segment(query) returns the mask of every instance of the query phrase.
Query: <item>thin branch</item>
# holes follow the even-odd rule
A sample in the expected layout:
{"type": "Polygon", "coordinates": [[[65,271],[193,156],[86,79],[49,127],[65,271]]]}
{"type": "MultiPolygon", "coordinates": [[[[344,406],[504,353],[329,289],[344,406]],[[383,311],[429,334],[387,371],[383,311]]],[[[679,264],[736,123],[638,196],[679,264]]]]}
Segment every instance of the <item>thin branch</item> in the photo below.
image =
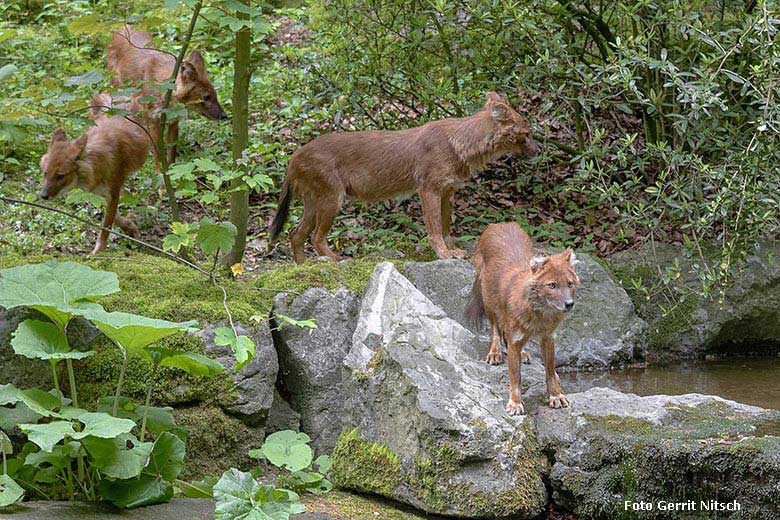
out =
{"type": "Polygon", "coordinates": [[[88,226],[94,229],[101,230],[106,230],[110,233],[153,250],[189,267],[196,270],[201,273],[209,276],[208,272],[195,264],[184,259],[170,252],[139,239],[124,234],[107,227],[96,224],[89,220],[69,212],[43,204],[16,199],[0,195],[0,200],[8,203],[25,205],[35,207],[64,215],[79,221],[88,226]]]}

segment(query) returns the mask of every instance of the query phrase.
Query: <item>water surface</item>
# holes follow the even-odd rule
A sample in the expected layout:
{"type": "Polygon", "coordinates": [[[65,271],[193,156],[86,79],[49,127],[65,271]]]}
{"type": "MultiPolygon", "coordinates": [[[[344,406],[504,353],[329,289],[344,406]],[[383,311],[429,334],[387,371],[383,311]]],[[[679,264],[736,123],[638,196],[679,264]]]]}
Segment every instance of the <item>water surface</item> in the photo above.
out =
{"type": "Polygon", "coordinates": [[[714,361],[692,362],[680,362],[672,365],[620,370],[605,372],[585,372],[560,374],[562,386],[567,393],[575,393],[596,386],[601,386],[642,396],[658,394],[675,395],[690,393],[710,394],[743,403],[773,409],[780,410],[780,357],[764,357],[760,358],[733,358],[714,361]]]}

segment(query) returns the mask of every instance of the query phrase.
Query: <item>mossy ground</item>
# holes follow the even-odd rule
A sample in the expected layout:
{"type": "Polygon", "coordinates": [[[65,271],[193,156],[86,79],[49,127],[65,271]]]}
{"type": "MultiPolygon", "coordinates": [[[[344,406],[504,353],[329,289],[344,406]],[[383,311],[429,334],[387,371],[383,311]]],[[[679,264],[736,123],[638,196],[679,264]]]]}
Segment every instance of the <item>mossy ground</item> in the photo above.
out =
{"type": "Polygon", "coordinates": [[[377,497],[356,494],[339,491],[333,491],[324,495],[303,495],[302,500],[306,507],[308,512],[329,514],[340,520],[417,520],[437,518],[442,518],[437,516],[413,511],[411,508],[384,500],[377,497]]]}

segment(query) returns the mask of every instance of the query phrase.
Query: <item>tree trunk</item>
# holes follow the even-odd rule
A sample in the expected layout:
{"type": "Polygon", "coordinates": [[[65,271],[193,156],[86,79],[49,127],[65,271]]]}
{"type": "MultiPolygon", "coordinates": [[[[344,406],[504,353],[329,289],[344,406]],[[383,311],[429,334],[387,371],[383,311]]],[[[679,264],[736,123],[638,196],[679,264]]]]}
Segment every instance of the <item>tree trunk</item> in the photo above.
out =
{"type": "MultiPolygon", "coordinates": [[[[235,42],[234,75],[232,101],[233,114],[232,127],[233,134],[232,153],[234,161],[238,161],[248,146],[248,107],[249,87],[251,72],[250,66],[251,44],[252,33],[250,27],[242,27],[236,35],[235,42]]],[[[240,263],[244,255],[246,247],[248,217],[249,191],[243,180],[239,178],[231,181],[230,217],[237,230],[233,248],[227,259],[229,265],[240,263]]],[[[241,19],[249,19],[249,14],[237,12],[237,17],[241,19]]],[[[249,7],[251,0],[238,0],[249,7]]]]}

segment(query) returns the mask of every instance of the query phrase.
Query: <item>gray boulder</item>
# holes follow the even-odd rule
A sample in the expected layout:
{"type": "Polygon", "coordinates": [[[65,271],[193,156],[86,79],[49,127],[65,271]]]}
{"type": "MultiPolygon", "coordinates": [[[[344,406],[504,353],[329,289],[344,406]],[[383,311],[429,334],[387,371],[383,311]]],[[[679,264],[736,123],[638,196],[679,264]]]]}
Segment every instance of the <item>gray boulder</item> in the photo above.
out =
{"type": "Polygon", "coordinates": [[[532,518],[542,512],[548,495],[539,472],[546,462],[537,447],[530,416],[509,417],[503,409],[508,395],[499,375],[506,368],[488,366],[473,334],[451,319],[419,291],[388,262],[377,266],[366,288],[351,349],[344,362],[345,407],[343,424],[344,430],[333,453],[335,483],[357,491],[377,493],[432,513],[475,518],[532,518]]]}
{"type": "MultiPolygon", "coordinates": [[[[600,519],[624,518],[668,518],[676,516],[657,507],[660,502],[684,502],[693,499],[701,512],[699,500],[725,503],[738,502],[743,510],[733,518],[774,518],[773,505],[777,503],[777,483],[780,478],[780,441],[777,423],[780,413],[737,403],[717,397],[697,394],[641,397],[604,388],[595,388],[569,396],[572,408],[557,410],[541,407],[535,412],[539,441],[545,451],[552,454],[553,465],[550,479],[556,504],[585,518],[600,519]],[[624,501],[632,503],[646,502],[656,505],[653,510],[626,516],[624,501]]],[[[718,518],[730,516],[729,511],[719,513],[718,518]]]]}
{"type": "Polygon", "coordinates": [[[648,334],[649,360],[665,360],[703,356],[710,353],[740,355],[775,351],[780,343],[780,293],[775,289],[780,281],[780,242],[764,241],[743,261],[734,264],[730,269],[730,279],[723,292],[710,297],[699,297],[701,289],[700,274],[708,269],[718,269],[721,262],[721,248],[713,247],[704,249],[704,260],[698,257],[688,258],[683,247],[664,244],[649,245],[637,251],[622,252],[610,259],[610,268],[623,285],[631,290],[641,316],[650,323],[648,334]],[[659,274],[673,270],[672,280],[664,291],[658,290],[662,285],[659,274]],[[632,287],[638,281],[651,297],[632,287]]]}
{"type": "Polygon", "coordinates": [[[278,391],[275,391],[273,401],[265,427],[266,434],[270,434],[278,431],[287,430],[300,431],[301,427],[300,421],[301,417],[299,413],[292,409],[288,402],[280,395],[278,391]]]}
{"type": "MultiPolygon", "coordinates": [[[[556,361],[558,366],[572,368],[599,369],[624,365],[644,357],[646,346],[645,334],[648,326],[637,314],[633,303],[625,291],[596,260],[586,254],[578,254],[579,263],[576,269],[582,284],[577,294],[575,308],[566,318],[556,332],[556,361]]],[[[404,268],[410,279],[421,292],[437,305],[446,311],[448,316],[466,326],[463,316],[474,280],[475,272],[471,264],[463,260],[442,260],[426,263],[406,263],[404,268]]],[[[539,355],[538,344],[534,341],[527,348],[539,355]]]]}
{"type": "Polygon", "coordinates": [[[288,304],[287,295],[281,294],[275,299],[273,312],[276,316],[274,336],[280,364],[279,382],[284,388],[293,409],[300,414],[301,429],[310,435],[313,446],[318,453],[331,452],[341,431],[341,418],[344,398],[341,382],[341,373],[344,358],[350,350],[360,305],[360,301],[354,293],[346,290],[339,290],[332,294],[320,288],[310,288],[288,304]],[[280,314],[299,320],[315,319],[317,328],[306,328],[290,324],[279,318],[280,314]]]}
{"type": "Polygon", "coordinates": [[[463,318],[466,306],[468,302],[476,274],[472,263],[461,259],[451,259],[426,262],[404,262],[404,272],[417,289],[443,310],[451,318],[468,327],[463,318]]]}
{"type": "Polygon", "coordinates": [[[263,425],[267,419],[274,400],[274,389],[279,367],[277,356],[269,326],[265,323],[253,329],[248,329],[239,324],[235,325],[237,334],[250,336],[256,343],[256,353],[254,359],[240,371],[234,370],[236,361],[232,350],[226,346],[218,346],[214,344],[215,329],[227,325],[221,323],[214,325],[207,325],[196,334],[205,341],[205,353],[220,362],[232,375],[235,386],[235,391],[221,400],[221,407],[230,414],[236,416],[250,426],[263,425]]]}
{"type": "MultiPolygon", "coordinates": [[[[35,388],[49,389],[54,387],[49,363],[43,360],[27,358],[16,354],[11,345],[12,335],[20,323],[27,319],[32,319],[48,321],[46,317],[33,309],[25,308],[17,308],[6,310],[0,306],[0,368],[0,384],[6,384],[10,383],[20,388],[35,388]]],[[[77,318],[68,323],[67,332],[69,344],[72,348],[86,351],[100,334],[99,330],[88,321],[82,318],[77,318]]],[[[59,364],[64,367],[64,362],[59,364]]]]}

